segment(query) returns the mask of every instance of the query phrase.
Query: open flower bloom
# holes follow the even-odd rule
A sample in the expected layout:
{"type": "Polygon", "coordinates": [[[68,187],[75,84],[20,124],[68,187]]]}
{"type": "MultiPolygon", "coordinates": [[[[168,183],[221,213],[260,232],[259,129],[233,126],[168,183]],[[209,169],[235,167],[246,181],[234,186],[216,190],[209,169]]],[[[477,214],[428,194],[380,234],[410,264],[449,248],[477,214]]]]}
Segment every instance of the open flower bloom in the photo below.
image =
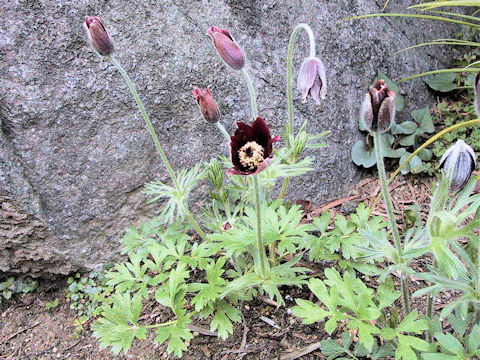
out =
{"type": "Polygon", "coordinates": [[[304,60],[300,68],[297,80],[297,89],[301,92],[303,101],[305,103],[310,96],[318,106],[320,103],[320,99],[324,100],[326,96],[327,91],[326,74],[324,66],[321,60],[317,57],[313,58],[309,57],[304,60]]]}
{"type": "Polygon", "coordinates": [[[236,70],[241,70],[245,64],[245,60],[243,52],[240,48],[236,43],[228,31],[212,26],[208,29],[207,33],[211,38],[216,49],[219,55],[223,60],[227,64],[231,67],[236,70]]]}
{"type": "Polygon", "coordinates": [[[462,188],[468,181],[476,165],[476,156],[474,150],[462,140],[460,139],[445,152],[440,161],[440,165],[444,168],[445,173],[450,177],[450,191],[456,191],[462,188]]]}
{"type": "Polygon", "coordinates": [[[273,143],[279,140],[280,136],[271,137],[269,128],[265,120],[258,116],[252,124],[241,122],[237,122],[237,128],[233,136],[231,136],[231,160],[234,167],[228,170],[228,174],[249,175],[254,175],[265,169],[271,161],[273,157],[273,143]]]}
{"type": "Polygon", "coordinates": [[[370,132],[378,131],[381,133],[388,131],[395,121],[395,114],[396,110],[395,101],[396,94],[387,87],[384,80],[379,79],[374,86],[371,86],[363,101],[360,113],[360,118],[366,129],[370,132]]]}
{"type": "Polygon", "coordinates": [[[102,22],[98,16],[85,16],[85,25],[88,31],[87,32],[88,35],[92,44],[99,54],[106,56],[112,54],[114,51],[114,44],[102,22]]]}
{"type": "Polygon", "coordinates": [[[193,86],[192,93],[200,109],[205,120],[210,123],[215,123],[219,121],[221,116],[218,107],[213,98],[212,93],[209,87],[203,89],[193,86]]]}

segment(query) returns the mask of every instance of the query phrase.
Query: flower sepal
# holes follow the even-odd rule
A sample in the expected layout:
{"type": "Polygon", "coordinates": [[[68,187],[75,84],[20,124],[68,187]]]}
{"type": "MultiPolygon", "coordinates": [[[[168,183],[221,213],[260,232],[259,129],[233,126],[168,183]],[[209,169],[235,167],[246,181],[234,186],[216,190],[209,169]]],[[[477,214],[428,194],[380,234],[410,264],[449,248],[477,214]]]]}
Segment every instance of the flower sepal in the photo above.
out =
{"type": "Polygon", "coordinates": [[[369,92],[365,96],[361,107],[360,116],[360,120],[364,128],[367,129],[370,133],[375,132],[385,133],[392,127],[395,122],[396,108],[395,100],[396,96],[395,92],[389,89],[383,79],[379,79],[375,84],[369,88],[369,92]]]}

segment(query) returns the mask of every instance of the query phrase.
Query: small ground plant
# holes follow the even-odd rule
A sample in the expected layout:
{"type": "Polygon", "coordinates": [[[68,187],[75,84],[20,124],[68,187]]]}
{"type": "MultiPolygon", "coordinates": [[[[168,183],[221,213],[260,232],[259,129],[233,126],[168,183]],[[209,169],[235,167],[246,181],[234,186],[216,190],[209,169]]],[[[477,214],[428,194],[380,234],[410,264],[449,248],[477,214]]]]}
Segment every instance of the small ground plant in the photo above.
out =
{"type": "Polygon", "coordinates": [[[29,293],[35,291],[38,287],[38,281],[34,280],[29,277],[19,277],[11,276],[0,280],[0,303],[1,303],[10,299],[14,296],[18,294],[22,294],[29,293]]]}
{"type": "MultiPolygon", "coordinates": [[[[362,358],[385,359],[469,359],[479,355],[480,281],[480,246],[476,232],[480,224],[477,216],[480,200],[473,192],[476,181],[469,178],[475,166],[475,155],[471,147],[461,140],[445,152],[441,160],[444,169],[434,190],[428,219],[414,221],[410,227],[399,227],[388,187],[384,164],[386,132],[394,127],[398,96],[385,79],[376,79],[366,95],[360,111],[362,126],[373,140],[374,152],[387,217],[371,216],[371,210],[362,204],[348,217],[325,212],[311,223],[301,222],[304,214],[301,208],[284,200],[291,176],[300,176],[311,170],[314,158],[301,156],[305,149],[323,147],[318,141],[324,134],[311,135],[307,123],[295,128],[292,85],[293,49],[299,33],[304,30],[309,37],[310,53],[300,67],[297,85],[305,101],[310,97],[318,104],[325,98],[327,85],[324,65],[317,56],[313,32],[307,24],[300,24],[292,31],[287,54],[287,121],[282,136],[285,146],[277,146],[280,136],[273,136],[265,119],[259,116],[254,87],[247,69],[245,55],[228,31],[211,26],[208,32],[218,54],[229,68],[241,72],[249,91],[252,122],[237,122],[237,130],[230,136],[221,123],[221,116],[210,89],[194,87],[192,93],[205,120],[215,125],[230,144],[230,158],[219,156],[189,169],[175,170],[170,164],[132,81],[114,56],[113,44],[99,17],[87,17],[85,21],[92,43],[99,53],[111,61],[123,77],[141,112],[159,155],[170,177],[170,183],[148,183],[145,192],[160,205],[159,215],[136,228],[129,228],[122,240],[122,252],[128,257],[103,274],[105,290],[97,297],[100,305],[89,314],[98,316],[93,325],[94,335],[115,353],[127,352],[135,339],[145,339],[153,331],[157,343],[166,343],[166,351],[180,358],[193,337],[191,326],[200,319],[209,323],[210,330],[225,340],[234,330],[234,324],[242,320],[239,304],[261,295],[281,306],[286,305],[279,287],[308,287],[317,302],[299,298],[291,311],[306,324],[321,322],[332,338],[319,343],[323,353],[328,359],[362,358]],[[202,180],[208,182],[211,190],[200,217],[191,211],[188,198],[202,180]],[[144,306],[147,301],[156,301],[169,313],[170,320],[160,323],[145,323],[144,306]],[[435,295],[450,288],[461,294],[439,313],[433,307],[435,295]],[[314,276],[304,264],[306,260],[330,263],[322,276],[314,276]],[[417,260],[429,256],[434,259],[424,272],[411,265],[417,260]],[[412,296],[425,298],[425,314],[411,307],[412,296]],[[410,286],[411,276],[424,279],[424,286],[413,293],[410,286]],[[450,322],[454,332],[439,322],[438,315],[450,322]],[[277,195],[275,185],[281,181],[282,185],[277,195]],[[364,274],[374,281],[366,282],[364,274]]],[[[76,302],[89,295],[90,279],[72,278],[70,296],[76,295],[76,302]]],[[[415,141],[417,129],[402,133],[415,141]]],[[[404,162],[404,166],[417,154],[413,152],[404,162]]]]}

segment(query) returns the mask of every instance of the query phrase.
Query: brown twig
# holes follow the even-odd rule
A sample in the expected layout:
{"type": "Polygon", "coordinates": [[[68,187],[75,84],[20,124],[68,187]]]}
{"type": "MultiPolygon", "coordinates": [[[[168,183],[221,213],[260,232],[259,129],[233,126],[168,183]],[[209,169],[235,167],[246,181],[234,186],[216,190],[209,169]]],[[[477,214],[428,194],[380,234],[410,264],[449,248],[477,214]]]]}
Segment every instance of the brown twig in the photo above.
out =
{"type": "Polygon", "coordinates": [[[297,351],[292,352],[288,353],[285,353],[280,356],[280,360],[294,360],[299,358],[316,350],[320,348],[320,342],[318,342],[309,345],[297,351]]]}
{"type": "Polygon", "coordinates": [[[210,336],[214,337],[217,336],[217,332],[212,332],[209,330],[193,324],[188,324],[187,326],[191,331],[196,332],[203,335],[210,336]]]}
{"type": "Polygon", "coordinates": [[[37,322],[31,326],[20,330],[16,332],[0,342],[0,346],[1,345],[7,342],[12,339],[18,335],[35,327],[39,325],[42,322],[37,322]]]}
{"type": "Polygon", "coordinates": [[[319,209],[314,210],[312,213],[312,215],[317,214],[319,214],[325,211],[326,210],[333,208],[342,204],[345,202],[350,201],[359,197],[359,195],[355,195],[349,197],[336,200],[325,205],[319,209]]]}
{"type": "Polygon", "coordinates": [[[246,346],[247,336],[249,329],[247,326],[247,324],[242,311],[241,313],[243,328],[242,340],[241,342],[240,349],[245,349],[246,346]]]}

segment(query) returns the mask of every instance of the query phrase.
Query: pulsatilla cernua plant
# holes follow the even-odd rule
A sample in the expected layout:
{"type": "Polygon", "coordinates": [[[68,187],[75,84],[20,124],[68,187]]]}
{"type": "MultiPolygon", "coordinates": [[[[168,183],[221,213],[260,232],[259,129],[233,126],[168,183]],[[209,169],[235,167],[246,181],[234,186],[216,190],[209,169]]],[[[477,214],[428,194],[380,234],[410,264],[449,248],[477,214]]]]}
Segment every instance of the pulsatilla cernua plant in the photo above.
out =
{"type": "Polygon", "coordinates": [[[102,304],[101,313],[92,326],[99,343],[116,353],[128,351],[135,339],[146,339],[149,332],[156,331],[155,342],[166,343],[166,351],[180,358],[194,337],[192,326],[199,320],[208,321],[211,331],[224,340],[234,332],[234,324],[242,321],[241,303],[262,295],[280,307],[286,305],[280,286],[288,292],[294,285],[312,293],[297,299],[296,304],[286,315],[294,314],[306,324],[321,322],[327,333],[340,337],[322,341],[317,345],[327,358],[424,359],[449,358],[468,359],[480,355],[480,282],[477,257],[480,253],[478,237],[480,198],[473,194],[476,180],[471,174],[475,166],[475,153],[462,141],[446,152],[442,161],[444,169],[435,185],[427,220],[418,219],[411,227],[401,226],[389,190],[383,159],[382,136],[394,124],[396,115],[396,95],[381,78],[369,88],[361,106],[360,117],[374,139],[379,180],[387,216],[372,216],[372,210],[361,203],[351,216],[333,215],[326,211],[309,222],[302,221],[304,213],[300,206],[285,201],[290,177],[303,175],[312,170],[313,159],[303,154],[305,149],[317,149],[325,145],[317,141],[327,133],[312,135],[307,131],[308,121],[294,130],[293,55],[295,43],[301,31],[305,31],[309,40],[309,52],[299,68],[297,86],[301,100],[312,99],[318,106],[327,97],[327,70],[317,54],[314,33],[308,25],[300,24],[293,29],[287,48],[286,90],[287,118],[281,140],[277,129],[269,126],[258,110],[257,100],[246,56],[229,31],[213,26],[206,31],[213,43],[213,48],[227,67],[243,75],[249,95],[251,114],[248,119],[237,119],[237,127],[231,136],[225,129],[218,105],[226,94],[214,93],[205,83],[193,87],[192,95],[206,126],[216,125],[224,139],[217,142],[229,146],[230,158],[218,156],[187,169],[173,169],[132,80],[114,56],[113,42],[99,17],[85,17],[85,23],[91,43],[98,53],[110,60],[122,76],[140,111],[162,162],[169,176],[169,183],[153,182],[146,185],[145,193],[160,204],[159,214],[137,228],[128,228],[122,240],[122,253],[128,257],[105,273],[106,285],[112,293],[102,304]],[[209,183],[210,191],[201,211],[192,212],[188,197],[204,181],[209,183]],[[163,322],[143,316],[145,302],[156,302],[168,311],[170,318],[163,322]],[[437,314],[433,306],[435,295],[451,288],[460,295],[437,314]],[[411,297],[426,297],[425,317],[420,317],[418,309],[412,309],[411,297]],[[432,264],[424,271],[411,266],[412,262],[431,253],[432,264]],[[312,274],[312,266],[304,266],[308,262],[322,262],[325,271],[312,274]],[[415,276],[425,283],[412,294],[410,279],[415,276]],[[439,316],[453,324],[454,334],[444,332],[439,316]],[[368,275],[371,280],[364,283],[363,275],[368,275]]]}

